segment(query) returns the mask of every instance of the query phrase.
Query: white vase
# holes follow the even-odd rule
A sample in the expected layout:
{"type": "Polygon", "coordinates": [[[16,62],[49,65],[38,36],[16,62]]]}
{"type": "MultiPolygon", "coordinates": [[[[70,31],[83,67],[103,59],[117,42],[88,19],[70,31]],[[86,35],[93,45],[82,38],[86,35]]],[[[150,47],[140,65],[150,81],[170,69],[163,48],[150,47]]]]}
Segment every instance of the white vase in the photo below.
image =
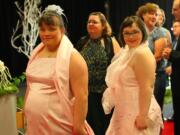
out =
{"type": "Polygon", "coordinates": [[[3,135],[17,135],[16,118],[16,94],[7,94],[9,95],[0,96],[0,134],[3,135]]]}

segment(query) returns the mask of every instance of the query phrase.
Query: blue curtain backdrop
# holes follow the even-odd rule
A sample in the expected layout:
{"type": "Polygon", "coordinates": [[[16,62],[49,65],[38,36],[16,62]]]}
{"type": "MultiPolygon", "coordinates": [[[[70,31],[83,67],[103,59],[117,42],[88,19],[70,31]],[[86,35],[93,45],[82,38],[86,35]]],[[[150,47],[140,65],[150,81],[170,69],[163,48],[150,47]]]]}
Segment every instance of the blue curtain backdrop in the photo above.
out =
{"type": "MultiPolygon", "coordinates": [[[[86,34],[86,24],[87,18],[89,13],[93,11],[100,11],[104,13],[108,18],[113,30],[115,37],[118,33],[120,24],[125,17],[130,15],[134,15],[139,6],[147,2],[153,2],[159,5],[163,9],[165,10],[166,16],[166,22],[164,26],[170,29],[173,19],[171,14],[172,0],[42,0],[42,4],[40,6],[43,8],[50,4],[55,4],[59,5],[63,8],[68,20],[66,23],[67,27],[68,35],[73,43],[76,44],[76,43],[80,37],[86,34]]],[[[0,60],[3,60],[8,67],[9,67],[10,71],[13,76],[17,76],[24,72],[27,64],[28,58],[23,54],[19,54],[11,45],[10,41],[13,30],[14,29],[19,18],[15,4],[14,5],[15,0],[0,0],[0,19],[1,17],[0,26],[0,60]]],[[[23,6],[24,0],[16,0],[23,6]]]]}

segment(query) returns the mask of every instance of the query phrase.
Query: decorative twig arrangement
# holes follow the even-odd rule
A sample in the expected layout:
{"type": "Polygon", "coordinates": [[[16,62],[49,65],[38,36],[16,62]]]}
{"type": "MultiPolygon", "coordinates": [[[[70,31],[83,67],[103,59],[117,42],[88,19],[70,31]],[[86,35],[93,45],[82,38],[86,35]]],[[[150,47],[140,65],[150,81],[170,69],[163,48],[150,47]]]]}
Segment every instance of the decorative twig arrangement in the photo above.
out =
{"type": "Polygon", "coordinates": [[[17,24],[13,32],[11,39],[11,43],[12,47],[16,49],[19,53],[23,53],[24,54],[29,58],[30,54],[34,48],[35,47],[38,36],[38,20],[41,14],[41,9],[37,7],[40,5],[41,1],[42,0],[25,0],[24,3],[24,10],[23,12],[22,8],[16,0],[15,4],[18,10],[17,13],[19,14],[20,18],[21,19],[17,21],[17,24]],[[22,43],[22,46],[19,42],[17,43],[18,38],[19,39],[20,39],[22,43]],[[22,30],[22,32],[19,32],[19,30],[22,30]]]}

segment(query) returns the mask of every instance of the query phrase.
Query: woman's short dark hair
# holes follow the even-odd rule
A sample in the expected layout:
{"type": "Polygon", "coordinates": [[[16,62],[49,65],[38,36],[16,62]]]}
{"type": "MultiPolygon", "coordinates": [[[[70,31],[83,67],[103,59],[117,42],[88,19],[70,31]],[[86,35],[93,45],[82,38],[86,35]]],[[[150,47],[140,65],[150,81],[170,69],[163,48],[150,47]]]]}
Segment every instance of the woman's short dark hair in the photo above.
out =
{"type": "Polygon", "coordinates": [[[122,23],[120,27],[119,37],[119,41],[122,47],[125,47],[125,43],[126,44],[124,40],[123,32],[124,28],[129,27],[131,27],[133,24],[134,22],[141,31],[142,33],[142,39],[141,43],[145,42],[147,39],[147,33],[145,25],[141,18],[140,18],[137,16],[128,16],[130,17],[126,17],[122,23]]]}
{"type": "Polygon", "coordinates": [[[42,26],[43,22],[44,23],[48,25],[59,26],[61,28],[66,28],[64,26],[64,22],[62,16],[57,13],[55,12],[57,11],[45,11],[47,12],[43,12],[41,18],[40,16],[39,23],[38,22],[39,26],[42,26]]]}

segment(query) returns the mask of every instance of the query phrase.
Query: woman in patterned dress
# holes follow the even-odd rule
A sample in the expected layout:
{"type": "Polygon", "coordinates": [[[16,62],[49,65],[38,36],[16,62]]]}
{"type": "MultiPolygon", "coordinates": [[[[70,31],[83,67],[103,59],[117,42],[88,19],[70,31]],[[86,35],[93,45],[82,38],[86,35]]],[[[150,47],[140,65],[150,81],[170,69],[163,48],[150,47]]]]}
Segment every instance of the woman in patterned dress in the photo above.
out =
{"type": "Polygon", "coordinates": [[[96,135],[104,135],[106,130],[109,123],[109,117],[111,117],[111,115],[105,115],[102,107],[101,100],[104,91],[107,86],[106,87],[105,78],[106,70],[108,66],[111,62],[111,60],[114,55],[115,54],[119,52],[120,48],[118,43],[115,38],[115,37],[112,36],[112,32],[111,28],[104,15],[100,12],[91,12],[88,18],[87,25],[87,29],[88,35],[81,38],[78,42],[76,46],[77,50],[81,53],[85,60],[88,66],[89,78],[89,88],[88,105],[88,109],[87,120],[96,135]]]}

